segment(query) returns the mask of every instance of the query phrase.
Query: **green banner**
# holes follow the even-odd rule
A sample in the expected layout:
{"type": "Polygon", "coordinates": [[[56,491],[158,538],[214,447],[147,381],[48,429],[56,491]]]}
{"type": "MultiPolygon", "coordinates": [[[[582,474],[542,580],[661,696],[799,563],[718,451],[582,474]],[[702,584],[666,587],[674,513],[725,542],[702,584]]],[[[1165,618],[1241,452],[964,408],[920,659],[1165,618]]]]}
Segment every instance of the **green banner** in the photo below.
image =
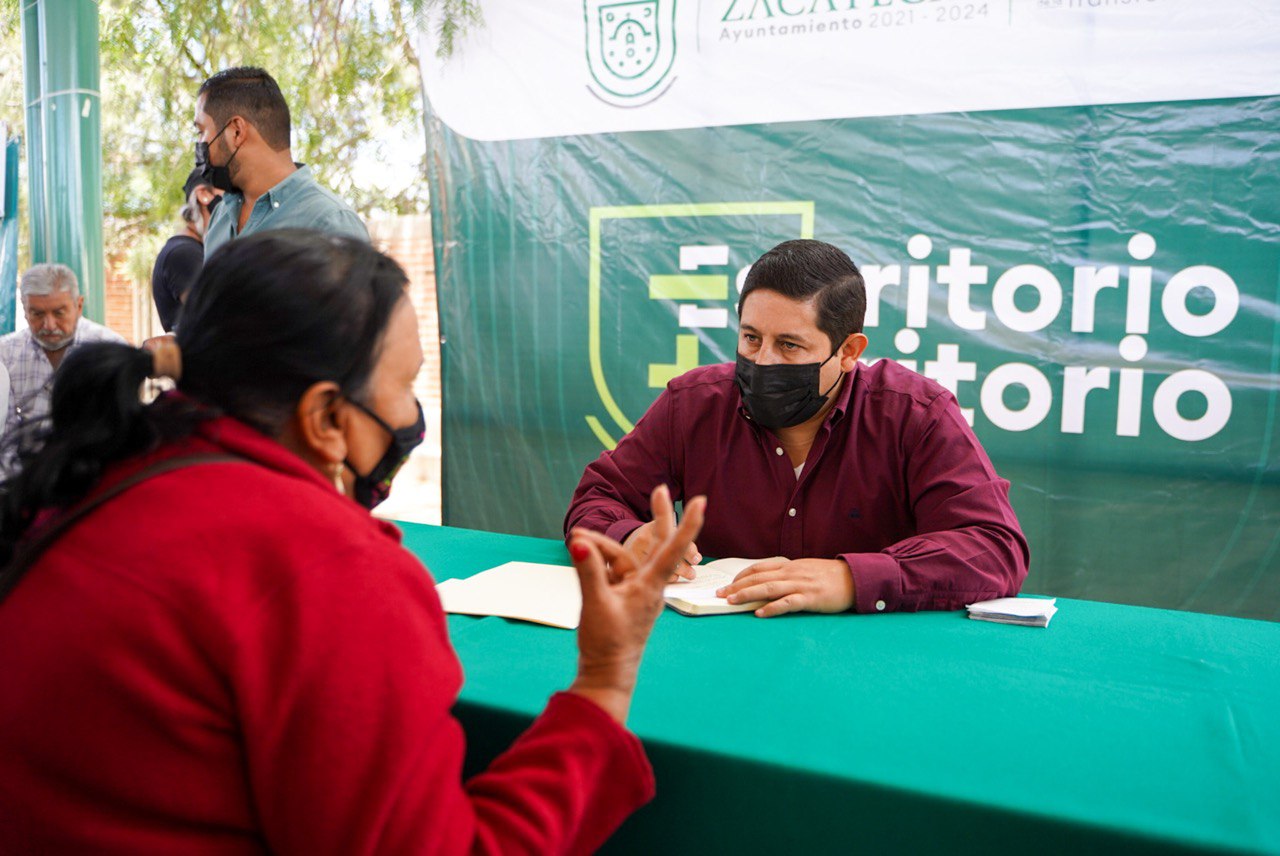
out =
{"type": "Polygon", "coordinates": [[[583,467],[628,430],[671,377],[695,365],[734,359],[737,291],[746,266],[782,239],[811,236],[845,248],[869,280],[868,359],[895,359],[951,387],[1003,477],[1033,549],[1027,591],[1280,620],[1280,455],[1274,447],[1280,328],[1280,97],[1245,98],[879,117],[483,142],[465,138],[432,119],[432,191],[444,369],[444,517],[449,525],[555,537],[583,467]]]}

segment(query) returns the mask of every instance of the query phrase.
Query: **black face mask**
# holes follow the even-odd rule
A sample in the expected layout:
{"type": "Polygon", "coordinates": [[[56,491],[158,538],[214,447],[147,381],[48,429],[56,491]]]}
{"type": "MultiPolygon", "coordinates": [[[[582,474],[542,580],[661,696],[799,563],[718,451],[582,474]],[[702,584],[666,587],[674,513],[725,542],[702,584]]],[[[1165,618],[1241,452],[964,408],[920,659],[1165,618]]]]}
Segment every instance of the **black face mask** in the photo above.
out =
{"type": "Polygon", "coordinates": [[[835,352],[821,363],[758,365],[739,354],[736,360],[735,379],[740,390],[744,407],[754,422],[771,430],[799,425],[814,416],[822,407],[831,391],[840,383],[839,379],[824,393],[819,393],[818,388],[821,367],[837,354],[835,352]]]}
{"type": "Polygon", "coordinates": [[[425,435],[425,420],[421,405],[417,403],[418,417],[414,424],[404,428],[394,429],[367,407],[352,399],[347,400],[373,419],[392,437],[391,443],[381,458],[367,474],[361,475],[348,459],[344,463],[356,476],[354,487],[354,499],[361,505],[371,510],[389,496],[392,481],[414,448],[422,443],[425,435]]]}
{"type": "MultiPolygon", "coordinates": [[[[231,163],[238,153],[239,147],[235,150],[224,165],[220,166],[211,165],[209,151],[212,140],[207,143],[202,141],[195,143],[195,168],[199,170],[202,180],[210,184],[215,188],[227,192],[239,192],[239,188],[235,186],[232,180],[229,168],[231,163]]],[[[217,140],[230,124],[230,119],[212,139],[217,140]]],[[[209,209],[212,213],[212,204],[209,209]]]]}

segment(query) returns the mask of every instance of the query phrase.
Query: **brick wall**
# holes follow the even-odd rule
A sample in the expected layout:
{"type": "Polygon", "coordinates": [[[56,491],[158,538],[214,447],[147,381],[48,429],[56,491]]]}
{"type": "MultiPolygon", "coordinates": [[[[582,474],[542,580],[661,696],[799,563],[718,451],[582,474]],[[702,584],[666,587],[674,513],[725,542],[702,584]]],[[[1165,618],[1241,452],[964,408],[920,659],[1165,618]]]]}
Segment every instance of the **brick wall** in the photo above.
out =
{"type": "Polygon", "coordinates": [[[367,223],[374,245],[397,261],[405,270],[410,282],[410,298],[417,312],[424,355],[424,365],[415,387],[427,424],[426,438],[397,478],[391,496],[378,510],[379,516],[390,518],[437,524],[441,523],[441,366],[434,255],[429,215],[410,215],[367,223]]]}
{"type": "MultiPolygon", "coordinates": [[[[150,299],[149,282],[136,287],[124,270],[124,259],[120,257],[113,258],[109,256],[106,261],[104,298],[105,306],[105,324],[127,340],[136,344],[151,335],[150,328],[142,326],[148,320],[141,310],[139,295],[145,298],[149,305],[150,299]]],[[[155,334],[163,332],[157,322],[155,334]]]]}
{"type": "Polygon", "coordinates": [[[435,268],[429,215],[411,215],[371,222],[367,224],[375,246],[392,257],[405,269],[410,281],[410,297],[417,312],[424,353],[424,367],[416,385],[425,408],[428,398],[438,407],[441,397],[441,382],[438,317],[435,282],[435,268]]]}

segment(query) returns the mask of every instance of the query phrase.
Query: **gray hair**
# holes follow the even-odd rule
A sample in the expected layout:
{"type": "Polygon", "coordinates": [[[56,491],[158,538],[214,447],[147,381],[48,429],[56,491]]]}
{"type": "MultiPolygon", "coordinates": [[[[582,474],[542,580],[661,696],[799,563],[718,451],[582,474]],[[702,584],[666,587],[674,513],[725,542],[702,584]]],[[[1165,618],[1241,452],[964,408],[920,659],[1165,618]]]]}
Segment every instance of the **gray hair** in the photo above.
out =
{"type": "Polygon", "coordinates": [[[32,296],[48,296],[56,293],[67,292],[77,298],[80,294],[77,277],[69,267],[58,263],[42,263],[31,266],[22,276],[20,283],[20,293],[23,299],[32,296]]]}
{"type": "Polygon", "coordinates": [[[197,197],[197,188],[210,185],[200,184],[192,189],[180,211],[180,215],[185,222],[194,226],[200,219],[201,215],[201,207],[197,197]]]}

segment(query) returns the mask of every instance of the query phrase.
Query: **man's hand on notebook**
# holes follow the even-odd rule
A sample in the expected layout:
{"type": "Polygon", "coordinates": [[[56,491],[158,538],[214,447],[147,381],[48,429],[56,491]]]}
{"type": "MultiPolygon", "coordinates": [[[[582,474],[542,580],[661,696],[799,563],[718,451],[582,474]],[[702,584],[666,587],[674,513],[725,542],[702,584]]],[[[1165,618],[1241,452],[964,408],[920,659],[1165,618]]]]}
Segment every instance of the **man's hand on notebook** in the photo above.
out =
{"type": "Polygon", "coordinates": [[[832,613],[846,611],[854,605],[854,584],[848,564],[844,560],[810,559],[789,560],[775,558],[760,561],[740,572],[731,583],[715,593],[731,602],[769,601],[754,612],[759,617],[770,617],[798,611],[832,613]]]}

